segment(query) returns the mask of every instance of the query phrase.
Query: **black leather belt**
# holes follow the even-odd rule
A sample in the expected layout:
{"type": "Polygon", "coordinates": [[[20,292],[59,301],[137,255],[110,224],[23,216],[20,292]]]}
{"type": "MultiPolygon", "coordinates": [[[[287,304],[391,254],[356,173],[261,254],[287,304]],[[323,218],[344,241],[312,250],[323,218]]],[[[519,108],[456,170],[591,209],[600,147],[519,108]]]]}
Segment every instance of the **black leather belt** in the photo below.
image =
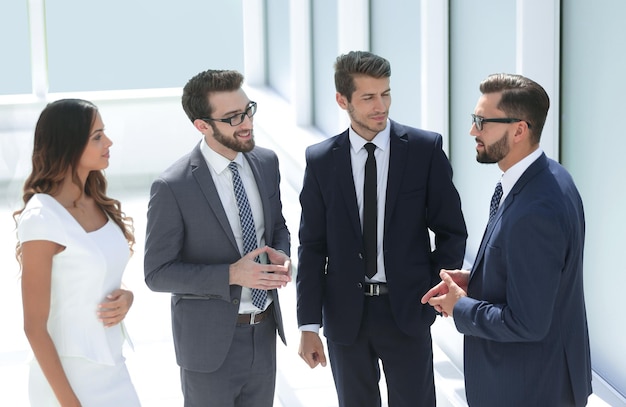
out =
{"type": "Polygon", "coordinates": [[[271,314],[271,309],[274,304],[270,304],[265,310],[259,313],[238,314],[237,323],[240,324],[247,324],[254,325],[259,323],[265,319],[265,318],[271,314]]]}
{"type": "Polygon", "coordinates": [[[389,293],[388,288],[386,284],[382,283],[367,283],[367,282],[363,284],[364,290],[364,295],[367,296],[376,296],[385,295],[389,293]]]}

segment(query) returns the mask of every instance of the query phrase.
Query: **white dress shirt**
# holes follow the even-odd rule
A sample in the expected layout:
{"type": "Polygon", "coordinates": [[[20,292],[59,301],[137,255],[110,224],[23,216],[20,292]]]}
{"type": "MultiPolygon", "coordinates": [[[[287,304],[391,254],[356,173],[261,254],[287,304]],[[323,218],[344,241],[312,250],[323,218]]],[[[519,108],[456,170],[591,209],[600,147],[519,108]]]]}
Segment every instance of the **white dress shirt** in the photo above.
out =
{"type": "MultiPolygon", "coordinates": [[[[390,146],[390,124],[388,119],[386,128],[377,134],[371,142],[376,145],[374,155],[376,159],[377,177],[377,273],[370,279],[365,276],[365,281],[378,282],[386,282],[383,249],[384,216],[385,212],[387,183],[389,166],[390,146]]],[[[368,141],[361,137],[350,127],[349,131],[350,149],[353,177],[361,222],[361,228],[363,224],[363,201],[365,169],[365,164],[368,154],[364,146],[368,141]]]]}
{"type": "Polygon", "coordinates": [[[500,204],[504,201],[516,183],[529,166],[539,158],[544,151],[540,148],[537,149],[514,165],[502,174],[501,180],[500,180],[503,192],[500,202],[500,204]]]}
{"type": "MultiPolygon", "coordinates": [[[[228,167],[231,161],[211,149],[204,139],[200,146],[202,154],[206,161],[230,225],[235,237],[239,251],[244,256],[244,246],[238,206],[234,192],[232,173],[228,167]]],[[[238,153],[233,162],[237,163],[238,171],[244,187],[251,209],[255,225],[257,240],[257,247],[265,246],[264,236],[265,224],[262,203],[259,191],[249,164],[242,153],[238,153]]],[[[247,287],[242,287],[242,291],[239,309],[239,313],[254,313],[259,311],[252,303],[251,289],[247,287]]],[[[259,256],[260,263],[268,263],[266,253],[259,256]]],[[[268,298],[264,310],[272,302],[271,291],[268,291],[268,298]]]]}

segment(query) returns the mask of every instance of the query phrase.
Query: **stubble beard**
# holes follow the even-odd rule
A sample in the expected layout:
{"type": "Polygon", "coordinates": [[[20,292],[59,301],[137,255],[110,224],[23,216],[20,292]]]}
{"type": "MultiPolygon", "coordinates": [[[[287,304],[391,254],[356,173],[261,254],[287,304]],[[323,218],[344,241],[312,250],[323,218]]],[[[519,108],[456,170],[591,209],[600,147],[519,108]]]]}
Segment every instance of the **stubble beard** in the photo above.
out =
{"type": "Polygon", "coordinates": [[[477,152],[476,160],[480,163],[490,164],[497,163],[503,159],[508,154],[510,149],[508,143],[508,130],[499,140],[494,143],[490,145],[485,145],[484,152],[477,152]]]}
{"type": "MultiPolygon", "coordinates": [[[[374,136],[385,129],[387,124],[387,119],[381,125],[377,127],[373,127],[369,125],[354,114],[355,109],[350,103],[347,111],[349,116],[352,123],[353,123],[361,129],[364,129],[373,134],[374,136]]],[[[353,126],[353,130],[354,128],[356,126],[353,126]]],[[[365,135],[360,135],[363,136],[365,135]]]]}

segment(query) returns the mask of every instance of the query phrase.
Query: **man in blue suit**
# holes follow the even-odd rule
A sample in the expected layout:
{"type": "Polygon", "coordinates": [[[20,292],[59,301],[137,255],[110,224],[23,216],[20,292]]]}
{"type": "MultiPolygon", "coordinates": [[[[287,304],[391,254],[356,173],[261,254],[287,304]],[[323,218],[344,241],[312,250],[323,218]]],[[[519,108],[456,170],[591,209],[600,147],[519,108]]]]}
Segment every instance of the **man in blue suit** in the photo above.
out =
{"type": "Polygon", "coordinates": [[[301,334],[300,355],[311,368],[326,364],[326,356],[318,332],[323,324],[340,407],[377,407],[381,405],[379,364],[382,360],[387,383],[389,406],[434,406],[435,402],[430,327],[436,317],[433,308],[419,304],[420,295],[434,284],[442,267],[462,264],[467,234],[458,193],[452,182],[452,169],[442,147],[442,137],[438,134],[405,126],[387,119],[391,101],[389,61],[371,53],[358,51],[339,56],[335,64],[336,101],[350,116],[351,127],[341,134],[308,148],[306,154],[306,169],[300,199],[302,209],[299,236],[299,266],[297,276],[297,313],[301,334]],[[433,249],[429,229],[435,237],[433,249]]]}
{"type": "Polygon", "coordinates": [[[519,75],[493,74],[480,84],[481,96],[475,109],[471,131],[477,143],[477,160],[482,163],[496,163],[503,172],[497,194],[492,201],[492,215],[485,231],[472,271],[458,270],[441,272],[442,281],[423,297],[422,302],[427,301],[446,316],[452,315],[458,331],[464,334],[464,365],[467,400],[470,406],[486,407],[517,406],[532,407],[585,406],[591,390],[591,372],[589,342],[583,290],[583,252],[585,228],[582,200],[570,175],[561,165],[545,156],[539,146],[541,133],[549,107],[549,99],[544,89],[531,80],[519,75]]]}

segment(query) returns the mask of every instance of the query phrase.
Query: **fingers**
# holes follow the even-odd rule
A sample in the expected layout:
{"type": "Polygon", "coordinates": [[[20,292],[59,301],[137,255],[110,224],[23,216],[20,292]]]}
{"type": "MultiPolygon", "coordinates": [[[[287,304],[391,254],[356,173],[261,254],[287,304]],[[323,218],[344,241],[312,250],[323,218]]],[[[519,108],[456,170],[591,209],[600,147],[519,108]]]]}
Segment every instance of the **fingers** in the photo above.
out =
{"type": "Polygon", "coordinates": [[[428,303],[431,298],[434,297],[447,293],[447,285],[443,282],[441,282],[435,286],[428,291],[421,299],[421,303],[424,304],[428,303]]]}
{"type": "Polygon", "coordinates": [[[440,278],[441,276],[442,281],[448,288],[449,289],[454,286],[457,286],[452,277],[446,271],[442,270],[440,273],[440,278]]]}
{"type": "Polygon", "coordinates": [[[107,327],[114,326],[123,320],[128,312],[133,302],[134,296],[132,291],[121,289],[116,289],[105,298],[109,301],[103,301],[98,307],[97,315],[100,321],[107,327]]]}
{"type": "Polygon", "coordinates": [[[325,367],[327,363],[326,357],[322,343],[317,333],[305,331],[301,333],[301,340],[298,354],[307,364],[310,368],[314,368],[320,364],[325,367]]]}
{"type": "Polygon", "coordinates": [[[110,327],[115,325],[121,322],[125,318],[127,311],[126,311],[120,307],[113,308],[102,308],[96,313],[101,323],[103,323],[105,327],[110,327]]]}

